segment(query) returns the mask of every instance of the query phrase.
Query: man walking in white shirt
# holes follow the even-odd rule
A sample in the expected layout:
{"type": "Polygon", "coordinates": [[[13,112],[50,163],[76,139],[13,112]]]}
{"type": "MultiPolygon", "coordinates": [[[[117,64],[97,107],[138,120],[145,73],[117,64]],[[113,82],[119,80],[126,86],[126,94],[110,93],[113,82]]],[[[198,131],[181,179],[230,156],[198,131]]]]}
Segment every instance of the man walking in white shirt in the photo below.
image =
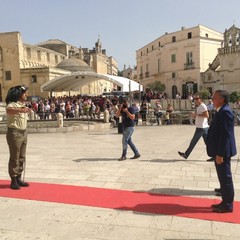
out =
{"type": "Polygon", "coordinates": [[[193,137],[188,148],[185,152],[182,152],[178,151],[178,154],[182,157],[186,159],[188,158],[195,146],[202,136],[204,141],[206,145],[206,143],[208,128],[209,128],[208,121],[209,114],[208,113],[207,106],[203,103],[201,98],[199,94],[195,94],[194,99],[195,103],[197,107],[196,109],[196,113],[192,114],[195,119],[195,123],[196,129],[193,137]]]}

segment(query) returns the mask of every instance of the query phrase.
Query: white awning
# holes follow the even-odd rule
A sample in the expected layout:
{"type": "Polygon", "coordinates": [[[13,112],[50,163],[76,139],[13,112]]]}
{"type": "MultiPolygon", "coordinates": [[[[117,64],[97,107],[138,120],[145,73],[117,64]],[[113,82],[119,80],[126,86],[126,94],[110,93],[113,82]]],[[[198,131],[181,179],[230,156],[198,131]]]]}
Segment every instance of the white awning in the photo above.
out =
{"type": "Polygon", "coordinates": [[[129,92],[130,91],[142,91],[142,85],[134,81],[127,78],[112,75],[104,74],[100,74],[92,72],[86,72],[82,71],[80,72],[74,72],[70,74],[57,77],[49,81],[41,86],[41,91],[50,91],[54,92],[65,91],[75,91],[79,90],[79,88],[98,80],[106,80],[111,82],[121,87],[121,91],[129,92]]]}

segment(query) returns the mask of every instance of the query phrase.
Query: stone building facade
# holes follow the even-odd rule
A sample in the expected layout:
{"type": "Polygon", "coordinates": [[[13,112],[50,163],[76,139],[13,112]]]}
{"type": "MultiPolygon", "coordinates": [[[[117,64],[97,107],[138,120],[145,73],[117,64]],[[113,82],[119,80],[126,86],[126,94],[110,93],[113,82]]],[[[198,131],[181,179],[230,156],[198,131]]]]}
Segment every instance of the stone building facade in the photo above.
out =
{"type": "Polygon", "coordinates": [[[230,28],[225,30],[224,35],[224,40],[222,46],[218,49],[218,53],[215,57],[213,61],[209,64],[209,68],[204,72],[202,74],[202,83],[206,89],[208,89],[211,93],[218,89],[222,89],[226,90],[230,92],[236,91],[240,92],[240,29],[234,25],[230,28]]]}
{"type": "Polygon", "coordinates": [[[124,67],[124,68],[121,73],[123,77],[128,78],[132,80],[135,80],[136,82],[137,78],[137,68],[135,65],[132,69],[129,65],[128,69],[125,64],[124,67]]]}
{"type": "Polygon", "coordinates": [[[155,81],[159,81],[166,85],[166,92],[169,98],[175,98],[178,91],[183,97],[185,97],[203,88],[201,78],[201,73],[207,70],[209,62],[211,62],[216,56],[218,49],[221,45],[223,40],[223,34],[207,27],[200,25],[190,28],[186,28],[182,27],[180,31],[170,33],[166,33],[162,36],[144,46],[136,51],[137,67],[137,81],[146,88],[148,84],[155,81]]]}
{"type": "MultiPolygon", "coordinates": [[[[63,69],[57,66],[64,60],[72,58],[80,60],[80,68],[89,62],[83,62],[90,58],[89,65],[96,73],[103,73],[117,75],[118,69],[117,61],[112,57],[108,57],[106,54],[106,50],[101,50],[101,43],[99,39],[95,45],[98,46],[98,50],[86,53],[80,48],[75,47],[60,40],[53,39],[36,45],[31,45],[23,43],[20,32],[9,32],[7,33],[0,33],[0,101],[4,101],[9,88],[15,85],[22,84],[29,86],[29,95],[36,96],[47,97],[51,94],[47,92],[41,92],[40,87],[45,83],[57,77],[67,74],[71,72],[69,69],[63,69]]],[[[110,90],[115,87],[111,83],[100,79],[98,83],[92,83],[88,86],[82,88],[77,92],[71,94],[101,94],[103,90],[110,90]]],[[[56,95],[69,94],[63,92],[56,95]]]]}

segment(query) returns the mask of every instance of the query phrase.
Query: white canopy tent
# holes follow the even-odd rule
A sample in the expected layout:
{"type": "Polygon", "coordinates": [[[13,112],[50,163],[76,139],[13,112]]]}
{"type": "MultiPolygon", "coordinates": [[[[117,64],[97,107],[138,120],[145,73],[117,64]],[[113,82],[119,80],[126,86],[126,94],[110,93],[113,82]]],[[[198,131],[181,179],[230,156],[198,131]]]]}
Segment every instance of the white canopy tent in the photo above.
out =
{"type": "Polygon", "coordinates": [[[132,80],[122,77],[105,74],[100,74],[92,72],[86,71],[76,71],[78,72],[73,72],[70,74],[65,75],[57,77],[49,81],[41,86],[41,91],[59,92],[60,91],[78,91],[80,87],[82,87],[91,83],[98,80],[106,80],[111,82],[119,86],[123,92],[141,91],[143,90],[142,85],[132,80]]]}

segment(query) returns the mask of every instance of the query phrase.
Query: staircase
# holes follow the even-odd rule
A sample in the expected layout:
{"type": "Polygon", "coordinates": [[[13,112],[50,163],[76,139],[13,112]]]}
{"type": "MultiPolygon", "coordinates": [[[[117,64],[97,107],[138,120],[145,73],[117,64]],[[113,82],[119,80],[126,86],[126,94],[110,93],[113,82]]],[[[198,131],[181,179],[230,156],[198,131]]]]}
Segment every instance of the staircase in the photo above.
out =
{"type": "Polygon", "coordinates": [[[217,55],[210,65],[211,66],[209,66],[211,70],[215,71],[220,65],[220,63],[219,56],[217,55]]]}

